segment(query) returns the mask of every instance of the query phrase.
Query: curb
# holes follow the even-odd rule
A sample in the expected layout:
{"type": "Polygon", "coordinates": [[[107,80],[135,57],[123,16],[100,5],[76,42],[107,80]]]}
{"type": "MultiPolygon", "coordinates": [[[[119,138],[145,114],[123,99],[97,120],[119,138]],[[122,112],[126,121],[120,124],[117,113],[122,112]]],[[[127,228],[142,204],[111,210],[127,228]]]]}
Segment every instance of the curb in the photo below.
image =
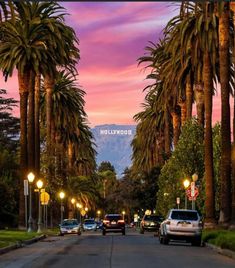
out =
{"type": "Polygon", "coordinates": [[[235,251],[234,251],[227,249],[223,249],[212,244],[206,243],[205,242],[205,246],[212,249],[213,250],[222,255],[229,257],[233,259],[235,259],[235,251]]]}
{"type": "Polygon", "coordinates": [[[42,235],[38,237],[33,238],[29,240],[21,241],[17,242],[17,243],[10,246],[4,247],[5,248],[0,248],[0,255],[16,249],[21,248],[27,245],[29,245],[33,243],[37,242],[47,237],[46,236],[44,233],[43,235],[42,235]]]}

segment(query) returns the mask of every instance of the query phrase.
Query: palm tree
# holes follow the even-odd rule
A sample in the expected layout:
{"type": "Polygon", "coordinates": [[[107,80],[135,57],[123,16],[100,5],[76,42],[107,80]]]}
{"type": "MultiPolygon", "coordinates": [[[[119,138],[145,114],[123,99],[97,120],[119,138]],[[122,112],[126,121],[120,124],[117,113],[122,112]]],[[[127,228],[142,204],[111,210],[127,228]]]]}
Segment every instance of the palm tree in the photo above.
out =
{"type": "MultiPolygon", "coordinates": [[[[232,226],[231,226],[234,230],[235,224],[235,96],[233,100],[234,102],[233,111],[234,109],[233,116],[233,139],[232,152],[231,156],[232,156],[231,160],[232,164],[232,187],[233,185],[232,192],[232,203],[231,218],[231,222],[232,226]]],[[[235,29],[235,2],[230,2],[230,8],[232,11],[233,25],[233,29],[235,29]]],[[[235,65],[235,37],[234,35],[233,42],[233,53],[232,51],[233,58],[232,56],[233,65],[235,65]]]]}
{"type": "MultiPolygon", "coordinates": [[[[21,179],[20,222],[21,224],[23,221],[23,215],[24,207],[22,190],[23,192],[23,180],[26,176],[28,166],[27,151],[27,105],[29,89],[30,73],[32,71],[37,74],[39,73],[52,75],[55,71],[55,67],[59,58],[61,64],[65,64],[65,57],[68,57],[69,52],[65,53],[60,49],[63,47],[60,39],[61,35],[57,37],[58,31],[52,27],[52,22],[53,23],[63,18],[63,14],[56,15],[61,9],[59,5],[53,2],[42,3],[36,2],[16,2],[15,5],[17,16],[3,23],[1,28],[3,35],[0,47],[0,66],[4,73],[6,78],[10,75],[11,77],[14,68],[16,67],[18,71],[18,75],[20,96],[21,137],[20,143],[21,145],[20,153],[21,179]]],[[[58,22],[60,31],[63,31],[63,22],[58,22]]],[[[68,48],[68,39],[64,48],[68,48]]],[[[75,56],[73,50],[70,55],[75,56]]],[[[71,34],[70,31],[68,35],[70,38],[71,34]]]]}
{"type": "Polygon", "coordinates": [[[229,101],[230,89],[229,85],[230,77],[230,73],[229,69],[230,67],[229,44],[229,3],[218,3],[219,25],[219,49],[220,69],[221,91],[221,203],[220,218],[219,220],[220,224],[227,226],[230,220],[231,212],[231,140],[230,117],[230,105],[229,101]]]}

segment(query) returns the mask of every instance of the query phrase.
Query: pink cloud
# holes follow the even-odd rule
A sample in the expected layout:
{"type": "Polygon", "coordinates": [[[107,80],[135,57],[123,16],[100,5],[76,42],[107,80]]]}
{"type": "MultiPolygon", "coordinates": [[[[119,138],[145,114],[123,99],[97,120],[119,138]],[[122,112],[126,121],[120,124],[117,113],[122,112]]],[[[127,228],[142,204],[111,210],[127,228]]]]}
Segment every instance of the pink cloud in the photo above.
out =
{"type": "MultiPolygon", "coordinates": [[[[145,94],[141,91],[149,82],[145,80],[146,74],[142,71],[143,66],[137,67],[137,59],[145,54],[144,48],[148,45],[148,41],[157,42],[162,35],[162,30],[170,19],[177,14],[178,3],[160,2],[83,2],[61,2],[60,4],[64,6],[71,15],[66,17],[66,22],[75,30],[80,42],[79,49],[80,49],[81,59],[78,65],[79,78],[78,82],[86,92],[86,111],[88,115],[88,119],[92,126],[99,124],[110,123],[123,124],[134,123],[133,119],[133,115],[142,110],[141,104],[144,100],[145,94]]],[[[0,87],[7,89],[9,96],[19,99],[17,77],[15,74],[5,84],[2,78],[0,81],[0,87]]],[[[213,122],[220,120],[220,95],[214,97],[213,116],[213,122]]]]}

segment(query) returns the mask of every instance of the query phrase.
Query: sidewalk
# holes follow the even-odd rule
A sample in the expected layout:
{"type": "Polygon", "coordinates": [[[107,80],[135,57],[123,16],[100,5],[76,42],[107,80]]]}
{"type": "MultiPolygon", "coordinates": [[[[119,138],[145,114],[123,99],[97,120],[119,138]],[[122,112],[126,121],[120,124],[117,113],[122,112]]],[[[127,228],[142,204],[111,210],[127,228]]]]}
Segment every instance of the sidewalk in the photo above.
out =
{"type": "Polygon", "coordinates": [[[235,251],[230,250],[226,249],[223,249],[212,244],[206,243],[205,242],[205,246],[209,248],[210,248],[215,251],[219,254],[224,255],[231,258],[235,259],[235,251]]]}

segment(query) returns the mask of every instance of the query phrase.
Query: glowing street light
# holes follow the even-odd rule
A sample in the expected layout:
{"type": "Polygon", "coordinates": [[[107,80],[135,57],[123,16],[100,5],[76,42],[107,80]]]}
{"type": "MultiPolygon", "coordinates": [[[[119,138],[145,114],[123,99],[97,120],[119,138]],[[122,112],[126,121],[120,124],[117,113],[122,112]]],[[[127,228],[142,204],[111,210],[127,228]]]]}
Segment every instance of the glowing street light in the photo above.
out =
{"type": "Polygon", "coordinates": [[[63,200],[65,196],[65,194],[62,190],[59,194],[59,196],[61,200],[61,223],[62,225],[63,217],[63,210],[64,212],[63,204],[63,200]]]}
{"type": "Polygon", "coordinates": [[[185,190],[185,209],[187,209],[187,192],[186,191],[190,184],[190,181],[187,179],[186,178],[183,182],[183,183],[185,190]]]}
{"type": "Polygon", "coordinates": [[[28,178],[30,191],[29,192],[29,212],[28,227],[28,232],[32,232],[32,227],[33,223],[32,216],[32,189],[31,189],[32,187],[31,186],[35,178],[35,175],[31,172],[30,172],[27,177],[28,178]]]}
{"type": "Polygon", "coordinates": [[[41,203],[40,196],[41,190],[43,186],[43,182],[42,180],[38,180],[36,184],[38,189],[39,195],[39,207],[38,222],[38,228],[37,233],[41,233],[42,232],[41,228],[42,224],[41,215],[41,203]]]}
{"type": "Polygon", "coordinates": [[[123,217],[123,221],[125,218],[125,211],[123,209],[122,213],[123,217]]]}

